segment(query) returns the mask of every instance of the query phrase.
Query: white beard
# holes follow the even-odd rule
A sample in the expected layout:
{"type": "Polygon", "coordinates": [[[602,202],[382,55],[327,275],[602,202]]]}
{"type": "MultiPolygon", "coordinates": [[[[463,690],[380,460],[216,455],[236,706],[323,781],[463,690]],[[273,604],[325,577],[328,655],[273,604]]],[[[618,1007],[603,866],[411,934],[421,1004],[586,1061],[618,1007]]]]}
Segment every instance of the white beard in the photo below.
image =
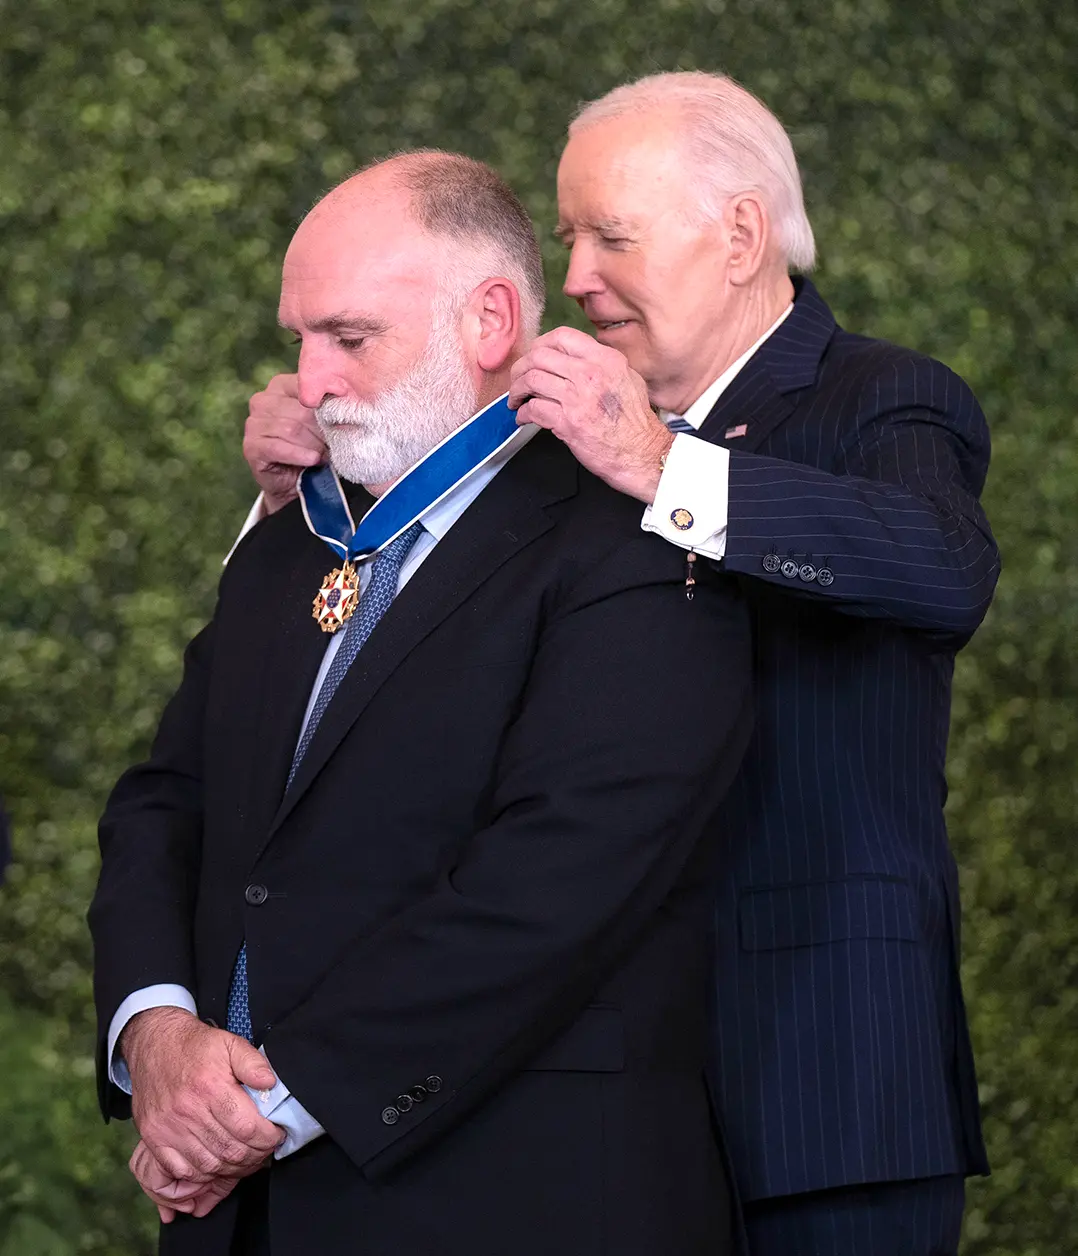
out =
{"type": "Polygon", "coordinates": [[[330,463],[343,479],[365,485],[380,485],[394,481],[475,413],[478,393],[466,366],[459,334],[449,311],[436,309],[428,342],[420,358],[399,381],[371,402],[330,397],[317,408],[316,416],[329,452],[330,463]]]}

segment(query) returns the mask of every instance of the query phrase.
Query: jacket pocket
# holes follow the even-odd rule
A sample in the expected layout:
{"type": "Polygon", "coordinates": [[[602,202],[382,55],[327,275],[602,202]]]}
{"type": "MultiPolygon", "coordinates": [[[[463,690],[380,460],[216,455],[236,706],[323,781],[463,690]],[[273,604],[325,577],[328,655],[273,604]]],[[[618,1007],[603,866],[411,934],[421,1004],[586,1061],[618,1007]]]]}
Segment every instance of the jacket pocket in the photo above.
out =
{"type": "Polygon", "coordinates": [[[742,950],[752,952],[771,951],[851,940],[876,939],[916,941],[920,938],[913,894],[908,882],[898,877],[860,876],[831,881],[753,888],[742,891],[739,906],[739,933],[742,950]]]}
{"type": "Polygon", "coordinates": [[[544,1048],[525,1066],[527,1070],[580,1071],[592,1072],[619,1072],[624,1069],[625,1059],[624,1027],[620,1008],[609,1006],[593,1005],[585,1008],[572,1025],[544,1048]]]}

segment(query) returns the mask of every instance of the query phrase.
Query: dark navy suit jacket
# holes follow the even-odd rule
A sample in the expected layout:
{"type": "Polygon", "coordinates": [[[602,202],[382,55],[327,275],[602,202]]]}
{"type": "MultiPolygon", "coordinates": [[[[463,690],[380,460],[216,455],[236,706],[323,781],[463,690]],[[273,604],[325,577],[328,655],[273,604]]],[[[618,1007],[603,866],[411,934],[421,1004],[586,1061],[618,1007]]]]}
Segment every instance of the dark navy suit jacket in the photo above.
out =
{"type": "Polygon", "coordinates": [[[989,437],[984,417],[968,386],[945,366],[914,352],[843,331],[810,283],[798,279],[794,311],[738,375],[704,423],[699,435],[731,449],[726,567],[743,575],[756,626],[757,729],[727,810],[732,848],[718,896],[714,1084],[744,1199],[751,1200],[855,1183],[988,1171],[977,1107],[976,1081],[959,978],[958,880],[944,825],[945,759],[954,654],[980,625],[1000,571],[998,553],[978,500],[989,461],[989,437]]]}

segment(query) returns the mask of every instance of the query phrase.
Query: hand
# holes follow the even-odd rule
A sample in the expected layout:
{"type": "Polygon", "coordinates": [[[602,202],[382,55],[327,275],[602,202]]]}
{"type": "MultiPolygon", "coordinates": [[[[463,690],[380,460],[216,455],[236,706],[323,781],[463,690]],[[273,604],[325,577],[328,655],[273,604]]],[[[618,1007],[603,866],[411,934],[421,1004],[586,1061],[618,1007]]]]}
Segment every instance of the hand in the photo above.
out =
{"type": "Polygon", "coordinates": [[[247,1040],[206,1025],[187,1010],[160,1006],[138,1014],[126,1025],[119,1043],[131,1075],[133,1116],[143,1141],[164,1172],[181,1181],[207,1183],[218,1177],[240,1178],[260,1166],[285,1137],[285,1132],[261,1116],[242,1084],[265,1090],[277,1084],[275,1074],[263,1056],[247,1040]]]}
{"type": "Polygon", "coordinates": [[[617,350],[604,346],[582,332],[564,326],[538,338],[512,369],[509,405],[518,408],[518,423],[537,423],[565,442],[583,465],[615,489],[650,504],[654,499],[661,474],[661,456],[669,450],[674,438],[650,408],[646,384],[617,350]]]}
{"type": "Polygon", "coordinates": [[[243,446],[244,455],[263,494],[267,513],[272,514],[297,496],[296,481],[302,469],[325,462],[327,451],[313,411],[300,403],[298,396],[298,377],[294,374],[279,374],[272,379],[264,390],[251,396],[243,446]]]}
{"type": "Polygon", "coordinates": [[[156,1205],[162,1222],[168,1225],[180,1211],[199,1218],[205,1216],[234,1189],[240,1179],[236,1177],[218,1177],[206,1184],[175,1179],[163,1169],[144,1142],[140,1140],[131,1156],[129,1166],[144,1192],[156,1205]]]}

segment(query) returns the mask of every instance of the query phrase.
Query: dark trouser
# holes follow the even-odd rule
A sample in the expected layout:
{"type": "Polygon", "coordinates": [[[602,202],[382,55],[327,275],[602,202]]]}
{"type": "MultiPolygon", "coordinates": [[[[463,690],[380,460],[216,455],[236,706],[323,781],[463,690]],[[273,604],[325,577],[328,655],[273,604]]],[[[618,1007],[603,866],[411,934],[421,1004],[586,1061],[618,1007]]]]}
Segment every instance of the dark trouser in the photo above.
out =
{"type": "Polygon", "coordinates": [[[268,1194],[269,1170],[262,1170],[239,1184],[237,1191],[239,1195],[239,1211],[231,1249],[231,1256],[270,1256],[268,1221],[268,1194]]]}
{"type": "Polygon", "coordinates": [[[957,1256],[965,1194],[963,1177],[947,1176],[897,1183],[868,1184],[753,1202],[744,1206],[750,1256],[957,1256]]]}

